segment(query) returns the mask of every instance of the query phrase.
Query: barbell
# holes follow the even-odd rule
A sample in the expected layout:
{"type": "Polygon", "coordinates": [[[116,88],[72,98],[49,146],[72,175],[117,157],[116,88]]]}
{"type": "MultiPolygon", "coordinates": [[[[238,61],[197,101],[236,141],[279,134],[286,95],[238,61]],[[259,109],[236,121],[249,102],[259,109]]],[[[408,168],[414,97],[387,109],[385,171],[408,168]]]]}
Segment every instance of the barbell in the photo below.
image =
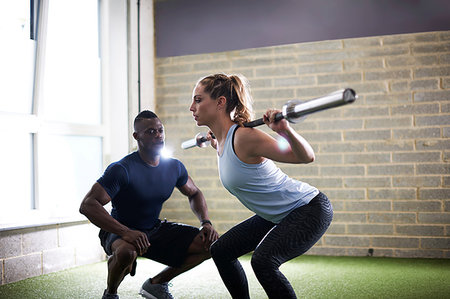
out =
{"type": "MultiPolygon", "coordinates": [[[[358,98],[355,91],[349,87],[345,89],[336,91],[324,96],[312,99],[308,101],[290,100],[283,105],[282,110],[275,115],[275,121],[285,119],[291,123],[297,123],[306,117],[305,116],[313,113],[341,106],[352,103],[358,98]]],[[[198,133],[194,138],[183,142],[180,146],[184,149],[188,149],[194,147],[206,147],[208,144],[206,133],[198,133]]],[[[242,124],[245,127],[254,127],[265,124],[262,117],[253,121],[242,124]]]]}

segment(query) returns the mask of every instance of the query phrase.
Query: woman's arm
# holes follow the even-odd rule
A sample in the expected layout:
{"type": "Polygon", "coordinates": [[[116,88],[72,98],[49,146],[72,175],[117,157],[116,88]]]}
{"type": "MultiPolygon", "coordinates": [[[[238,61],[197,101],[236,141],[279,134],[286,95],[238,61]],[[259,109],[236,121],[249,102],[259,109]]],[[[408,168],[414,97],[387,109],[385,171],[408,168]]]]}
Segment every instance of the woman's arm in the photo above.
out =
{"type": "Polygon", "coordinates": [[[249,128],[239,128],[236,133],[235,140],[235,149],[236,153],[241,160],[246,163],[253,164],[260,163],[265,157],[274,161],[288,163],[310,163],[314,161],[315,157],[314,151],[309,143],[301,136],[292,129],[286,120],[274,121],[274,116],[280,110],[268,110],[263,117],[265,123],[282,138],[288,142],[289,146],[282,146],[279,141],[259,129],[249,128]]]}

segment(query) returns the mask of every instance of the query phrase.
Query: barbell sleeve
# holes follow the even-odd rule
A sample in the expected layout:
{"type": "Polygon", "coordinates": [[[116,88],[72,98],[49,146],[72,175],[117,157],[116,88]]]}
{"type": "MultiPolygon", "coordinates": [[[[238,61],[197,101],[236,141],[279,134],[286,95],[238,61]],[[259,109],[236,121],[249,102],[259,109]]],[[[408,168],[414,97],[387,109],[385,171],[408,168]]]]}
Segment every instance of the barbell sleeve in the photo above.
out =
{"type": "MultiPolygon", "coordinates": [[[[312,113],[340,106],[351,103],[355,101],[357,97],[356,92],[350,88],[345,88],[347,89],[337,91],[321,97],[317,98],[304,102],[297,100],[292,100],[287,102],[283,107],[282,112],[277,113],[275,116],[275,121],[278,121],[284,118],[285,119],[292,123],[296,123],[302,117],[312,113]]],[[[263,118],[261,118],[244,124],[245,127],[253,127],[258,126],[264,124],[263,118]]]]}

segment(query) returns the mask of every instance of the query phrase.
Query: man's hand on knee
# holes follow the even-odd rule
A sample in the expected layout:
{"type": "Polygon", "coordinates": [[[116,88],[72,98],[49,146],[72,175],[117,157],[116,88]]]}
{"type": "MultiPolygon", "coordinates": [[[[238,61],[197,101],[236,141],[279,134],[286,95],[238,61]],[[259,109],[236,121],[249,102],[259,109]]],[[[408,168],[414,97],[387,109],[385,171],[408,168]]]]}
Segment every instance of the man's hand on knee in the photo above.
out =
{"type": "Polygon", "coordinates": [[[129,230],[122,236],[121,236],[123,240],[134,245],[139,255],[141,255],[145,254],[147,250],[151,245],[145,233],[135,230],[129,230]]]}

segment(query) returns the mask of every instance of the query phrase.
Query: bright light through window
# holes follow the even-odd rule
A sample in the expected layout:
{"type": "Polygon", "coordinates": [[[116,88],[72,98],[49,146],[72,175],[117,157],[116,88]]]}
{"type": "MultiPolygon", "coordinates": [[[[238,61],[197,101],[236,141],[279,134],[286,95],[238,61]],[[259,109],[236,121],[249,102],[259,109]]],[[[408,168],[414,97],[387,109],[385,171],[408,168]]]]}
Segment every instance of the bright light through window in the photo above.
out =
{"type": "Polygon", "coordinates": [[[100,79],[100,65],[98,43],[98,2],[91,0],[50,0],[48,17],[44,75],[43,95],[44,105],[44,111],[46,119],[65,122],[89,124],[99,124],[101,120],[100,79]]]}
{"type": "Polygon", "coordinates": [[[82,199],[101,174],[102,168],[102,139],[99,137],[77,136],[42,135],[40,139],[39,174],[40,202],[39,208],[46,211],[51,211],[50,215],[54,217],[61,217],[65,216],[78,215],[78,209],[82,199]]]}
{"type": "Polygon", "coordinates": [[[35,42],[30,39],[30,0],[15,0],[13,1],[0,1],[0,37],[2,41],[0,49],[0,111],[23,113],[31,113],[32,107],[32,97],[34,70],[35,42]]]}
{"type": "Polygon", "coordinates": [[[2,144],[0,147],[0,166],[1,164],[0,179],[1,184],[0,193],[0,217],[3,221],[10,216],[12,217],[25,210],[29,210],[33,207],[32,198],[32,191],[33,187],[32,178],[32,135],[27,133],[13,132],[4,132],[0,131],[0,140],[2,140],[2,144]]]}

